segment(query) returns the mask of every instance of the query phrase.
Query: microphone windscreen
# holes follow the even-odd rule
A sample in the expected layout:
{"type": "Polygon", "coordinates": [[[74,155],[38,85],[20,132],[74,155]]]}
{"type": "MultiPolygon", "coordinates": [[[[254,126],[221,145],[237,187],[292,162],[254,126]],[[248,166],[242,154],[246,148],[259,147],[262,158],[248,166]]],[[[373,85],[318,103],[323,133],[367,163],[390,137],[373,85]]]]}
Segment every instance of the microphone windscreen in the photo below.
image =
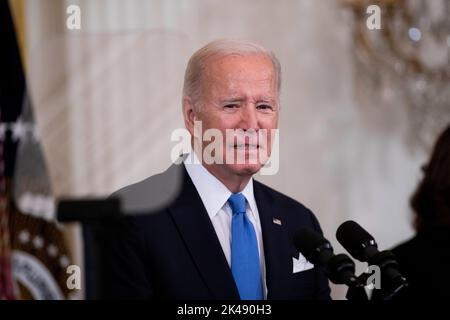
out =
{"type": "Polygon", "coordinates": [[[326,239],[318,233],[311,229],[307,228],[301,228],[295,233],[293,241],[296,248],[299,251],[310,261],[314,260],[314,256],[317,251],[317,248],[329,242],[326,239]]]}
{"type": "Polygon", "coordinates": [[[350,220],[345,222],[340,225],[336,232],[336,237],[339,242],[351,255],[357,259],[359,259],[360,254],[364,244],[370,241],[375,242],[374,238],[364,229],[357,223],[350,220]]]}

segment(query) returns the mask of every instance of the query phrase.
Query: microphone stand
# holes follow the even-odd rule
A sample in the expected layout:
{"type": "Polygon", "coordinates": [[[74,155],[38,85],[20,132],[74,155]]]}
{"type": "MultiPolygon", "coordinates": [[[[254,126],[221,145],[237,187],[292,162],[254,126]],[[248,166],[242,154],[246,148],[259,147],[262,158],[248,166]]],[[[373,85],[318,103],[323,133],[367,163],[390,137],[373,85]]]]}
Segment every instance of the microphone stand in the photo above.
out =
{"type": "Polygon", "coordinates": [[[87,300],[108,299],[110,290],[109,287],[111,276],[109,273],[110,268],[108,264],[109,260],[110,249],[108,244],[111,238],[116,236],[117,232],[117,223],[123,214],[120,199],[116,198],[100,199],[89,199],[60,199],[57,211],[57,218],[60,223],[71,223],[76,222],[81,223],[82,228],[86,286],[85,295],[87,300]]]}
{"type": "Polygon", "coordinates": [[[348,287],[348,289],[346,294],[346,298],[347,300],[356,301],[368,301],[369,299],[367,294],[365,290],[365,285],[367,280],[370,275],[371,274],[363,273],[358,277],[354,277],[354,280],[348,283],[346,283],[348,287]]]}

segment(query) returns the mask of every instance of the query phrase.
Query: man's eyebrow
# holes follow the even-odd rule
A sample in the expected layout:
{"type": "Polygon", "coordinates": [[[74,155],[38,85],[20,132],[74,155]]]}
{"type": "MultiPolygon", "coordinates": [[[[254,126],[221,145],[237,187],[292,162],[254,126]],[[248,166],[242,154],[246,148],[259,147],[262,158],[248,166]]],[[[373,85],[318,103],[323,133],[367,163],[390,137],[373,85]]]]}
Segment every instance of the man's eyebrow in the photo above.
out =
{"type": "Polygon", "coordinates": [[[262,97],[256,100],[258,102],[268,103],[272,103],[272,104],[276,102],[276,99],[268,97],[262,97]]]}
{"type": "Polygon", "coordinates": [[[220,101],[224,102],[228,102],[226,103],[235,102],[241,102],[245,100],[245,98],[244,97],[240,97],[236,96],[236,97],[225,98],[220,101]]]}
{"type": "MultiPolygon", "coordinates": [[[[235,97],[233,97],[221,99],[221,101],[222,103],[227,102],[229,103],[234,102],[241,102],[246,100],[246,98],[237,96],[235,97]]],[[[271,103],[275,103],[276,99],[268,97],[261,97],[254,100],[257,102],[262,102],[271,103]]]]}
{"type": "Polygon", "coordinates": [[[275,99],[267,97],[266,99],[265,97],[263,98],[257,99],[257,101],[268,102],[274,102],[275,100],[275,99]]]}

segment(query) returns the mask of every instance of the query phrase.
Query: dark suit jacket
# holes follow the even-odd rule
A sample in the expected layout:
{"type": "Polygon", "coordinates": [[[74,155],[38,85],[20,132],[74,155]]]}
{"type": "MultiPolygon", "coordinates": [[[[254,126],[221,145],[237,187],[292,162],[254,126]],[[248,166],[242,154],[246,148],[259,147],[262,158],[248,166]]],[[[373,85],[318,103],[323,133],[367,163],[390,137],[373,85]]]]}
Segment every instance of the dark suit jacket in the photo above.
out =
{"type": "Polygon", "coordinates": [[[450,227],[434,227],[420,232],[411,239],[399,245],[392,250],[399,264],[400,271],[408,280],[409,286],[394,298],[397,300],[448,300],[450,297],[449,289],[450,285],[450,279],[447,275],[450,268],[450,227]]]}
{"type": "MultiPolygon", "coordinates": [[[[121,221],[118,231],[110,243],[112,253],[110,264],[110,293],[112,298],[153,299],[239,299],[238,292],[230,269],[210,219],[196,190],[183,164],[174,164],[165,172],[120,190],[113,195],[121,198],[125,210],[139,214],[128,216],[121,221]]],[[[293,257],[298,258],[298,253],[290,239],[298,228],[305,227],[311,228],[321,233],[320,225],[312,212],[296,201],[254,180],[254,193],[260,216],[265,257],[268,299],[329,299],[330,292],[327,278],[321,270],[316,268],[293,274],[293,257]],[[274,217],[282,221],[281,226],[273,222],[274,217]]]]}

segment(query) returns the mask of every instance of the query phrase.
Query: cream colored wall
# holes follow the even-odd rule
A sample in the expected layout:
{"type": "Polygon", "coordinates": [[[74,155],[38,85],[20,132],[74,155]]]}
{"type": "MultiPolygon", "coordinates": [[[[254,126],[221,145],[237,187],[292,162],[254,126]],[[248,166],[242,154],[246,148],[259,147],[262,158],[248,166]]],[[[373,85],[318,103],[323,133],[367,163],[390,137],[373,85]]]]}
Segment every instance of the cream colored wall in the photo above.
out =
{"type": "MultiPolygon", "coordinates": [[[[388,112],[374,103],[370,108],[363,108],[356,103],[354,92],[354,69],[352,57],[351,18],[335,1],[292,0],[228,1],[209,0],[89,1],[28,0],[28,12],[30,69],[29,77],[37,118],[56,194],[74,196],[104,196],[121,187],[165,169],[169,165],[171,148],[170,135],[173,130],[182,126],[180,96],[185,65],[192,52],[209,41],[221,37],[251,38],[276,52],[283,66],[282,108],[280,121],[281,165],[278,175],[260,177],[264,182],[309,206],[317,215],[327,236],[340,252],[334,234],[338,224],[347,219],[355,219],[366,227],[376,238],[382,248],[391,246],[412,234],[408,198],[416,184],[424,153],[407,149],[403,141],[405,110],[401,108],[388,112]],[[82,11],[82,31],[65,30],[65,5],[79,4],[82,11]]],[[[345,287],[335,286],[332,293],[335,298],[343,298],[345,287]]]]}

